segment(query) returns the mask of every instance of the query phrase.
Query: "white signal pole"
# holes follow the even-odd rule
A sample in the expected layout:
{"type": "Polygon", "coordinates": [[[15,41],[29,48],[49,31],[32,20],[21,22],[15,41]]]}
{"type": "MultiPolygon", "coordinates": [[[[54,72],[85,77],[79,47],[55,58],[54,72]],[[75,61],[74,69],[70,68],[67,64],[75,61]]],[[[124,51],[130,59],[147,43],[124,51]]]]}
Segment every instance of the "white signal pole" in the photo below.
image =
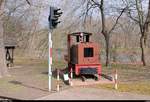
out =
{"type": "Polygon", "coordinates": [[[49,50],[48,48],[49,53],[48,56],[49,54],[48,58],[49,60],[48,61],[49,67],[48,71],[49,83],[48,81],[49,85],[48,84],[49,87],[49,91],[51,91],[52,87],[51,89],[52,85],[51,86],[52,82],[51,84],[52,80],[51,82],[52,78],[52,69],[51,71],[52,67],[52,41],[51,37],[52,33],[50,30],[48,35],[49,37],[49,44],[48,42],[49,46],[49,50]]]}
{"type": "Polygon", "coordinates": [[[48,36],[49,42],[48,41],[49,47],[49,51],[48,49],[49,53],[48,55],[50,56],[48,56],[49,70],[48,74],[49,80],[48,84],[49,83],[48,87],[49,85],[49,90],[50,92],[52,88],[51,87],[52,83],[51,85],[52,80],[51,82],[52,78],[52,69],[51,71],[52,67],[52,38],[51,40],[52,32],[52,31],[55,27],[56,29],[57,24],[61,22],[59,21],[58,23],[57,19],[58,21],[58,17],[60,17],[62,13],[63,12],[58,12],[60,9],[54,7],[50,7],[50,14],[48,18],[49,24],[49,28],[50,30],[48,35],[49,37],[48,36]],[[57,21],[54,20],[55,18],[56,20],[57,21]]]}

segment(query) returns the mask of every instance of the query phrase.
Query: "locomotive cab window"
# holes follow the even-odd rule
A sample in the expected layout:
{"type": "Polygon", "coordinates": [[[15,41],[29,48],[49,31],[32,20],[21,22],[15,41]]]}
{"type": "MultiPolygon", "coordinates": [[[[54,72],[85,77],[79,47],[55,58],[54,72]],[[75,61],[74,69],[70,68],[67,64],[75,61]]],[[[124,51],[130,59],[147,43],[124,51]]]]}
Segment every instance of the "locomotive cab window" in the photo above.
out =
{"type": "Polygon", "coordinates": [[[84,48],[84,57],[93,57],[93,48],[84,48]]]}

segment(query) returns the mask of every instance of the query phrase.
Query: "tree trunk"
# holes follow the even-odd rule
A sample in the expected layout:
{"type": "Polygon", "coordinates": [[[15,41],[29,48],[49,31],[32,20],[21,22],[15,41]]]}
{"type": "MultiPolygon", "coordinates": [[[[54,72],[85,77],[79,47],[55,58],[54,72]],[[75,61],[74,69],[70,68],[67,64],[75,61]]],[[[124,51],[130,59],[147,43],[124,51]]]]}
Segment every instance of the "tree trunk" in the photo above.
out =
{"type": "MultiPolygon", "coordinates": [[[[146,66],[148,64],[147,61],[147,57],[146,59],[147,55],[146,57],[147,51],[146,52],[147,48],[146,50],[147,42],[147,38],[149,33],[150,19],[150,0],[149,0],[148,7],[148,11],[145,22],[144,21],[143,27],[141,22],[140,26],[141,34],[140,40],[141,54],[141,60],[143,64],[143,66],[146,66]]],[[[140,12],[139,9],[138,12],[140,12]]]]}
{"type": "Polygon", "coordinates": [[[102,24],[102,34],[103,34],[105,38],[106,48],[106,66],[108,66],[110,61],[108,60],[110,60],[109,57],[110,49],[109,48],[110,46],[109,41],[110,37],[106,27],[106,21],[104,11],[104,2],[105,1],[101,0],[101,6],[99,7],[101,12],[102,24]]]}
{"type": "Polygon", "coordinates": [[[145,49],[146,47],[144,43],[144,38],[145,37],[141,36],[140,41],[141,53],[141,60],[143,64],[143,66],[146,66],[145,56],[146,52],[145,50],[147,49],[145,49]]]}
{"type": "Polygon", "coordinates": [[[106,48],[106,66],[108,66],[110,62],[110,45],[109,41],[110,39],[109,34],[106,34],[105,38],[106,48]]]}
{"type": "Polygon", "coordinates": [[[5,59],[5,54],[4,43],[3,39],[4,41],[3,28],[3,21],[2,20],[3,16],[2,18],[3,13],[2,15],[4,8],[4,3],[5,1],[4,0],[0,0],[0,77],[4,76],[8,76],[9,75],[8,70],[6,66],[5,59]]]}

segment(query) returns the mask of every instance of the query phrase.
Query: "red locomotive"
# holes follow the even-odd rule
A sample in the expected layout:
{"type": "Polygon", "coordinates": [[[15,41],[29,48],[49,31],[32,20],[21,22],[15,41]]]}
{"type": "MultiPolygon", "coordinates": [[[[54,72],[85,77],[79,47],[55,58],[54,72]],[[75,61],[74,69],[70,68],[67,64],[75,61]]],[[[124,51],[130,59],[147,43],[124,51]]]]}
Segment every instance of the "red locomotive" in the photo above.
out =
{"type": "Polygon", "coordinates": [[[80,76],[89,75],[97,75],[98,81],[100,78],[101,70],[100,57],[99,52],[100,54],[100,49],[98,44],[94,42],[92,42],[91,43],[90,38],[92,34],[93,33],[81,32],[75,32],[77,33],[68,34],[68,67],[70,72],[72,70],[75,75],[77,76],[82,75],[80,76]]]}

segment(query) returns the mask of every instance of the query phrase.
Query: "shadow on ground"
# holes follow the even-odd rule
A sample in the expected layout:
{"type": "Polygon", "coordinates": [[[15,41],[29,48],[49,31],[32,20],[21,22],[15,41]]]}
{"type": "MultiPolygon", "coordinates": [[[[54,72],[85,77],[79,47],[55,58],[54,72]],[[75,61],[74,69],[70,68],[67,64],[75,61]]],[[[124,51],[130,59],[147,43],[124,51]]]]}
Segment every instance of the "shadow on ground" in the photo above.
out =
{"type": "MultiPolygon", "coordinates": [[[[12,98],[12,97],[0,96],[0,100],[19,100],[20,99],[12,98]]],[[[5,101],[8,102],[10,101],[5,101]]],[[[3,102],[4,101],[2,101],[2,102],[3,102]]]]}
{"type": "MultiPolygon", "coordinates": [[[[60,70],[59,68],[57,69],[56,69],[52,71],[52,75],[56,80],[57,78],[57,73],[58,69],[59,69],[60,74],[59,72],[59,78],[67,85],[69,85],[67,81],[64,81],[64,76],[63,75],[68,73],[68,69],[67,68],[63,69],[60,70]]],[[[109,75],[107,75],[103,73],[100,75],[100,76],[105,79],[110,80],[108,81],[113,81],[113,77],[109,75]]],[[[90,79],[95,79],[95,76],[91,75],[86,75],[85,78],[90,79]]],[[[81,82],[82,80],[81,76],[77,76],[73,75],[74,78],[77,79],[81,79],[81,82]]],[[[42,72],[42,74],[48,75],[48,72],[42,72]]]]}
{"type": "Polygon", "coordinates": [[[8,82],[11,83],[15,85],[19,85],[29,88],[33,88],[34,89],[43,91],[48,92],[48,90],[46,90],[33,86],[32,86],[25,84],[22,82],[14,80],[8,82]]]}
{"type": "MultiPolygon", "coordinates": [[[[64,80],[63,79],[63,75],[65,72],[66,74],[68,69],[66,68],[64,69],[59,70],[60,74],[59,72],[60,79],[64,80]]],[[[60,68],[53,70],[52,72],[52,76],[55,78],[57,78],[57,70],[60,68]]],[[[46,72],[42,72],[41,74],[49,75],[48,74],[47,70],[46,72]]]]}

